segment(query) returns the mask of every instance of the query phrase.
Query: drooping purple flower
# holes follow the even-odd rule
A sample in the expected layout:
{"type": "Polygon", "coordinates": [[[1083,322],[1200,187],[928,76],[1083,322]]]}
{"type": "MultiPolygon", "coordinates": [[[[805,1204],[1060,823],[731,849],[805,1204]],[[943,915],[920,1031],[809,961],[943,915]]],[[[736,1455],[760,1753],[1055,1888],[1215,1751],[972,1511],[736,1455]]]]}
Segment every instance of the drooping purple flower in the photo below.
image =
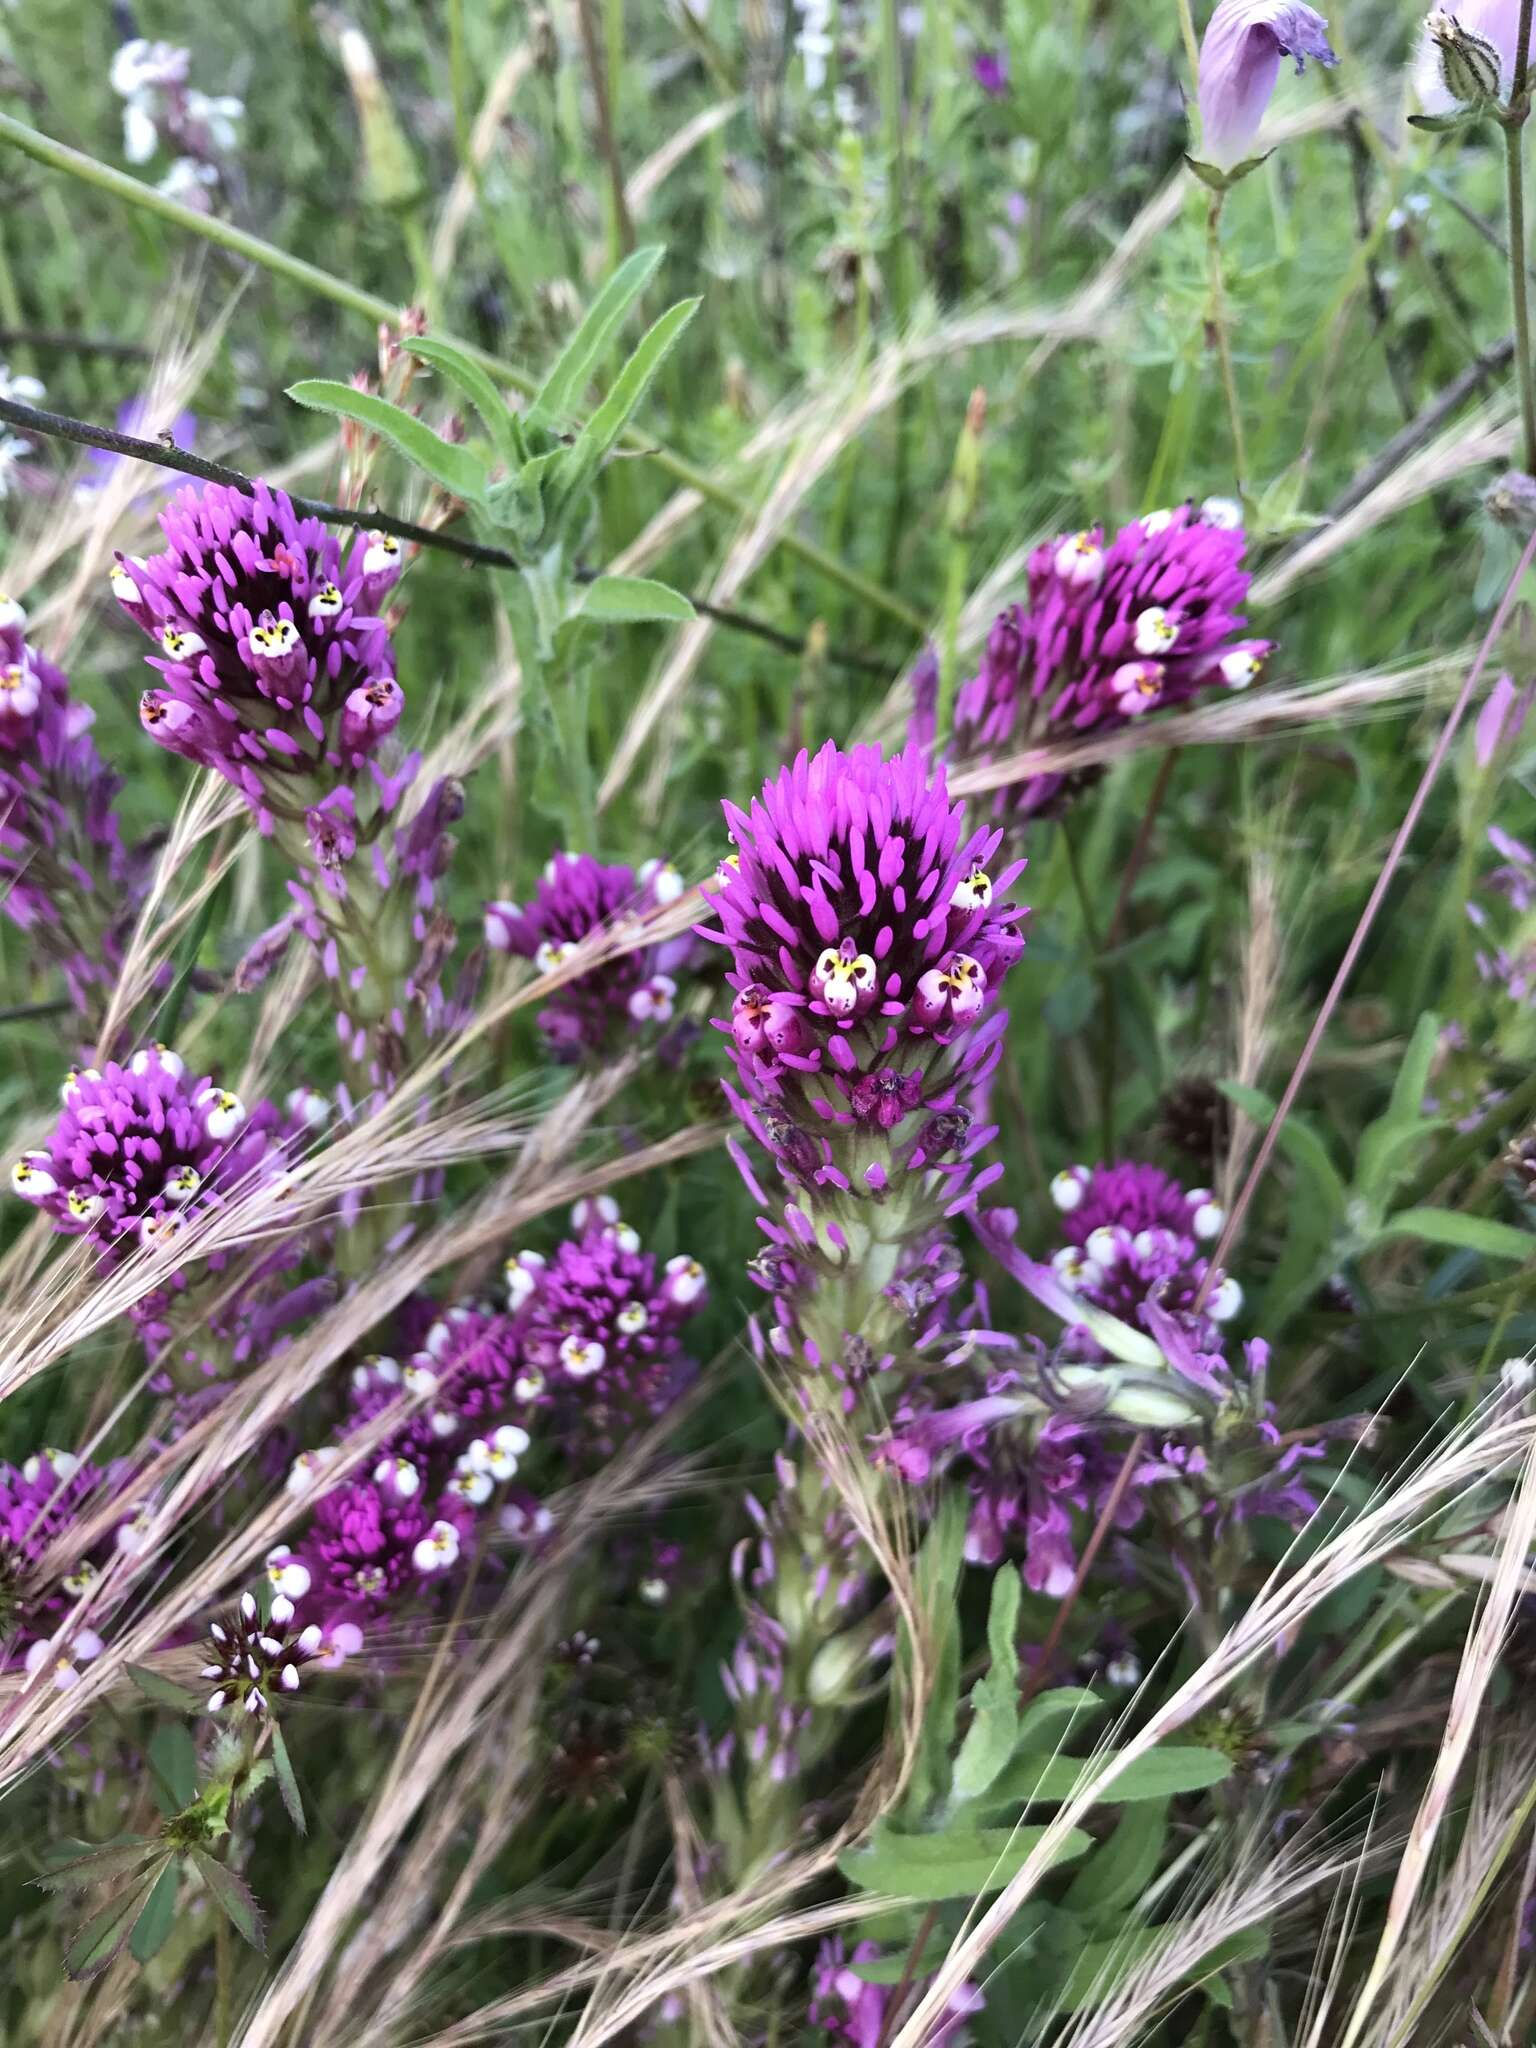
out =
{"type": "MultiPolygon", "coordinates": [[[[961,686],[956,711],[957,740],[964,754],[986,755],[1060,733],[1113,729],[1213,688],[1244,690],[1259,676],[1271,643],[1241,638],[1241,607],[1250,585],[1240,513],[1226,501],[1210,500],[1197,510],[1190,504],[1133,521],[1108,542],[1099,528],[1057,538],[1036,549],[1029,560],[1029,604],[1006,608],[992,627],[977,674],[961,686]]],[[[1062,793],[1062,776],[1036,776],[1012,793],[1015,807],[1026,814],[1041,811],[1062,793]]]]}
{"type": "MultiPolygon", "coordinates": [[[[874,1122],[894,1148],[901,1125],[924,1118],[905,1164],[925,1165],[924,1130],[957,1108],[997,1056],[1002,1019],[994,1001],[1002,981],[1023,950],[1022,909],[1004,900],[1023,864],[988,872],[1002,835],[994,829],[965,833],[962,806],[949,802],[942,772],[931,782],[917,747],[886,761],[875,746],[844,753],[830,742],[813,758],[804,753],[767,786],[749,813],[724,806],[737,850],[721,868],[723,885],[713,897],[722,932],[705,931],[731,951],[730,1050],[752,1125],[783,1161],[794,1164],[785,1121],[825,1157],[811,1172],[843,1172],[825,1148],[835,1134],[874,1122]]],[[[881,1192],[889,1170],[877,1157],[865,1169],[866,1190],[881,1192]]]]}
{"type": "MultiPolygon", "coordinates": [[[[683,879],[669,863],[653,859],[637,873],[625,864],[604,864],[591,855],[556,852],[547,864],[533,897],[526,907],[501,899],[485,905],[485,936],[491,948],[530,959],[544,975],[561,968],[582,941],[625,918],[642,917],[676,900],[683,893],[683,879]]],[[[537,1017],[556,1057],[567,1061],[601,1051],[638,1027],[670,1021],[677,991],[676,973],[691,947],[685,938],[627,952],[560,986],[537,1017]]]]}
{"type": "Polygon", "coordinates": [[[178,1056],[158,1045],[137,1053],[129,1064],[71,1072],[62,1089],[63,1111],[43,1148],[25,1155],[11,1168],[12,1191],[50,1216],[57,1231],[91,1237],[109,1257],[170,1241],[203,1207],[224,1200],[268,1160],[277,1115],[265,1102],[252,1111],[208,1076],[193,1080],[178,1056]]]}
{"type": "Polygon", "coordinates": [[[384,734],[379,723],[347,709],[356,694],[393,681],[389,635],[376,610],[400,570],[400,546],[383,535],[357,536],[344,562],[341,542],[316,518],[298,516],[286,495],[259,481],[250,494],[215,484],[181,491],[161,515],[167,550],[146,559],[118,557],[111,586],[123,609],[159,647],[148,659],[165,680],[141,700],[142,723],[156,741],[216,769],[242,791],[266,831],[278,815],[295,820],[357,772],[384,734]]]}
{"type": "Polygon", "coordinates": [[[1200,47],[1198,92],[1204,158],[1226,171],[1253,154],[1263,116],[1274,92],[1282,56],[1293,57],[1300,75],[1308,57],[1327,67],[1338,61],[1328,42],[1326,18],[1299,0],[1218,0],[1200,47]]]}

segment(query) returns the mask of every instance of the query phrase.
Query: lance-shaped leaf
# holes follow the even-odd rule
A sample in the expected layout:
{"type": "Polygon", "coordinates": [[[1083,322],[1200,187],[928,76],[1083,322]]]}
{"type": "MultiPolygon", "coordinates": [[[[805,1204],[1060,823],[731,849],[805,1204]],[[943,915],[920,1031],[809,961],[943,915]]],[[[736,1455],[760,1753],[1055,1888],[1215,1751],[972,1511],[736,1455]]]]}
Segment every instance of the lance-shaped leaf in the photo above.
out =
{"type": "Polygon", "coordinates": [[[71,1940],[63,1956],[66,1975],[77,1981],[86,1980],[99,1974],[110,1966],[126,1942],[147,1896],[149,1885],[146,1879],[110,1902],[84,1923],[71,1940]]]}
{"type": "Polygon", "coordinates": [[[1429,1206],[1398,1211],[1379,1231],[1376,1242],[1400,1239],[1413,1239],[1452,1248],[1474,1251],[1486,1257],[1524,1262],[1536,1255],[1536,1235],[1490,1219],[1429,1206]]]}
{"type": "Polygon", "coordinates": [[[215,1903],[245,1940],[259,1951],[265,1952],[265,1937],[262,1916],[249,1889],[235,1873],[205,1850],[194,1847],[189,1852],[193,1863],[208,1889],[215,1903]]]}
{"type": "Polygon", "coordinates": [[[172,1858],[164,1866],[132,1930],[129,1944],[130,1952],[138,1963],[148,1963],[164,1944],[174,1925],[180,1873],[176,1861],[172,1858]]]}
{"type": "MultiPolygon", "coordinates": [[[[932,1903],[951,1898],[968,1899],[1003,1888],[1020,1870],[1043,1838],[1044,1827],[948,1830],[941,1834],[901,1835],[884,1823],[878,1824],[867,1847],[843,1854],[838,1865],[845,1876],[865,1890],[932,1903]]],[[[1075,1828],[1065,1835],[1051,1858],[1053,1865],[1081,1856],[1090,1846],[1090,1836],[1075,1828]]]]}
{"type": "Polygon", "coordinates": [[[306,1823],[301,1795],[289,1753],[281,1730],[274,1720],[271,1725],[271,1752],[276,1778],[285,1808],[297,1832],[303,1835],[306,1831],[306,1823]]]}
{"type": "Polygon", "coordinates": [[[979,1796],[987,1790],[1012,1755],[1018,1739],[1018,1662],[1016,1630],[1022,1587],[1016,1567],[1004,1566],[994,1576],[988,1622],[990,1665],[987,1673],[973,1688],[971,1699],[973,1717],[952,1771],[952,1800],[959,1803],[979,1796]]]}
{"type": "Polygon", "coordinates": [[[658,244],[634,251],[605,284],[538,391],[526,416],[527,427],[557,427],[573,419],[585,388],[607,350],[628,309],[652,276],[664,252],[658,244]]]}
{"type": "Polygon", "coordinates": [[[587,489],[641,401],[665,359],[701,302],[695,297],[673,306],[650,328],[624,366],[609,393],[580,432],[550,481],[548,496],[559,513],[565,511],[587,489]]]}
{"type": "Polygon", "coordinates": [[[390,443],[411,463],[460,500],[479,505],[488,483],[485,467],[469,448],[443,440],[409,413],[383,399],[336,380],[305,379],[287,388],[287,396],[305,407],[351,420],[390,443]]]}
{"type": "Polygon", "coordinates": [[[461,347],[432,335],[408,339],[404,344],[411,353],[431,365],[456,386],[481,418],[498,459],[510,466],[524,459],[518,420],[487,371],[461,347]]]}

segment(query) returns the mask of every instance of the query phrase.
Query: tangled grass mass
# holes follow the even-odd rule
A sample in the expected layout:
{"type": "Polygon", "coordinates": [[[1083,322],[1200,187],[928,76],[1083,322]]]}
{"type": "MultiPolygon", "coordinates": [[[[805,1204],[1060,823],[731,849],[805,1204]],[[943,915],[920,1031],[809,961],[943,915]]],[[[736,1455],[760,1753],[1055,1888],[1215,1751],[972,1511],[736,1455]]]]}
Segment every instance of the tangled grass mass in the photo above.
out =
{"type": "Polygon", "coordinates": [[[1520,2048],[1536,2038],[1536,390],[1526,206],[1532,3],[1248,0],[445,0],[442,7],[7,0],[0,21],[0,1085],[10,1190],[0,1198],[0,2041],[7,2048],[465,2048],[479,2042],[698,2048],[1520,2048]]]}

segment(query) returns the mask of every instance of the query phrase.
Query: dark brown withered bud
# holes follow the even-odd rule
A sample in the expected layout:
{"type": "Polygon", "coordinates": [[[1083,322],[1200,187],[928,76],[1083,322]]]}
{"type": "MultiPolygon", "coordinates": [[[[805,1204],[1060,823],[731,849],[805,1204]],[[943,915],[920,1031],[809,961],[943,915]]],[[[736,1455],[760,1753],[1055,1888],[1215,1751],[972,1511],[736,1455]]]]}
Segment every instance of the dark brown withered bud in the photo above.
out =
{"type": "Polygon", "coordinates": [[[1157,1109],[1156,1128],[1158,1137],[1171,1148],[1196,1162],[1203,1170],[1210,1171],[1226,1154],[1231,1135],[1232,1112],[1230,1103],[1213,1082],[1203,1077],[1188,1077],[1175,1083],[1163,1096],[1157,1109]]]}

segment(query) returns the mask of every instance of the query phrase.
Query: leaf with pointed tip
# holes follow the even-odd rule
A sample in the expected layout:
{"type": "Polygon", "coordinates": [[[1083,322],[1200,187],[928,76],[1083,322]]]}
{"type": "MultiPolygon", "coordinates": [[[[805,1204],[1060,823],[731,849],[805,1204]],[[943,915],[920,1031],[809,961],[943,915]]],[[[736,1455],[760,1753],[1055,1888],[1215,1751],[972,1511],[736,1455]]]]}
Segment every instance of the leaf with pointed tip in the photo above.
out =
{"type": "Polygon", "coordinates": [[[154,1837],[144,1837],[102,1847],[58,1865],[31,1880],[34,1885],[48,1891],[88,1889],[107,1880],[139,1869],[157,1853],[160,1845],[154,1837]]]}
{"type": "Polygon", "coordinates": [[[1478,1253],[1485,1257],[1524,1262],[1536,1255],[1536,1235],[1494,1220],[1433,1207],[1405,1209],[1392,1216],[1377,1234],[1377,1243],[1406,1238],[1478,1253]]]}
{"type": "Polygon", "coordinates": [[[265,1935],[261,1913],[247,1886],[229,1868],[203,1849],[194,1847],[188,1852],[215,1903],[245,1940],[259,1951],[265,1953],[265,1935]]]}
{"type": "Polygon", "coordinates": [[[158,1802],[168,1817],[182,1811],[192,1803],[197,1793],[197,1768],[196,1749],[187,1726],[179,1721],[162,1725],[155,1731],[148,1748],[148,1759],[156,1781],[154,1790],[165,1795],[158,1802]]]}
{"type": "Polygon", "coordinates": [[[567,510],[589,485],[645,395],[668,354],[702,302],[696,297],[675,304],[653,324],[623,367],[608,394],[580,432],[551,478],[549,497],[555,501],[560,512],[567,510]]]}
{"type": "Polygon", "coordinates": [[[1016,1632],[1022,1585],[1016,1567],[1004,1566],[994,1576],[988,1622],[990,1668],[970,1694],[973,1715],[952,1772],[952,1797],[957,1803],[978,1797],[990,1787],[1013,1753],[1018,1741],[1018,1662],[1016,1632]]]}
{"type": "Polygon", "coordinates": [[[85,1981],[101,1973],[114,1961],[128,1939],[149,1888],[147,1879],[109,1903],[84,1923],[71,1940],[64,1954],[64,1973],[75,1981],[85,1981]]]}
{"type": "Polygon", "coordinates": [[[664,252],[660,245],[652,245],[636,251],[621,264],[599,293],[538,391],[526,416],[527,427],[554,427],[573,418],[582,394],[630,306],[652,276],[664,252]]]}
{"type": "MultiPolygon", "coordinates": [[[[1126,1766],[1104,1789],[1103,1804],[1136,1803],[1204,1790],[1225,1780],[1232,1772],[1232,1761],[1219,1752],[1205,1747],[1169,1745],[1155,1748],[1126,1766]]],[[[1103,1771],[1110,1758],[1081,1759],[1068,1756],[1035,1754],[1019,1756],[990,1787],[985,1803],[989,1806],[1019,1802],[1063,1802],[1092,1785],[1103,1771]]]]}
{"type": "Polygon", "coordinates": [[[284,1805],[297,1832],[302,1835],[307,1831],[302,1799],[289,1753],[280,1728],[274,1719],[271,1725],[271,1753],[277,1781],[284,1805]]]}
{"type": "Polygon", "coordinates": [[[404,347],[447,377],[474,408],[485,427],[496,455],[509,466],[520,458],[512,428],[514,415],[488,372],[461,348],[432,335],[408,339],[404,347]]]}
{"type": "Polygon", "coordinates": [[[623,623],[658,621],[684,623],[696,617],[689,599],[661,582],[652,579],[624,576],[601,576],[586,587],[579,606],[580,616],[597,621],[623,623]]]}
{"type": "MultiPolygon", "coordinates": [[[[839,1868],[852,1882],[869,1891],[932,1903],[953,1898],[970,1898],[1001,1889],[1015,1876],[1039,1844],[1046,1831],[1043,1827],[948,1830],[940,1834],[901,1834],[884,1822],[877,1824],[867,1845],[840,1856],[839,1868]]],[[[1085,1831],[1072,1829],[1062,1838],[1051,1858],[1052,1866],[1081,1856],[1092,1844],[1085,1831]]]]}
{"type": "Polygon", "coordinates": [[[163,1866],[146,1903],[134,1924],[129,1944],[131,1955],[141,1964],[149,1962],[164,1944],[173,1928],[179,1885],[179,1868],[173,1858],[163,1866]]]}
{"type": "Polygon", "coordinates": [[[408,412],[374,395],[333,379],[304,379],[287,388],[287,395],[301,406],[353,421],[390,443],[411,463],[456,497],[477,506],[484,497],[488,478],[484,466],[469,448],[443,440],[408,412]]]}
{"type": "Polygon", "coordinates": [[[145,1696],[159,1705],[184,1714],[199,1715],[204,1711],[202,1699],[153,1669],[141,1665],[131,1664],[127,1666],[127,1674],[133,1683],[145,1696]]]}

